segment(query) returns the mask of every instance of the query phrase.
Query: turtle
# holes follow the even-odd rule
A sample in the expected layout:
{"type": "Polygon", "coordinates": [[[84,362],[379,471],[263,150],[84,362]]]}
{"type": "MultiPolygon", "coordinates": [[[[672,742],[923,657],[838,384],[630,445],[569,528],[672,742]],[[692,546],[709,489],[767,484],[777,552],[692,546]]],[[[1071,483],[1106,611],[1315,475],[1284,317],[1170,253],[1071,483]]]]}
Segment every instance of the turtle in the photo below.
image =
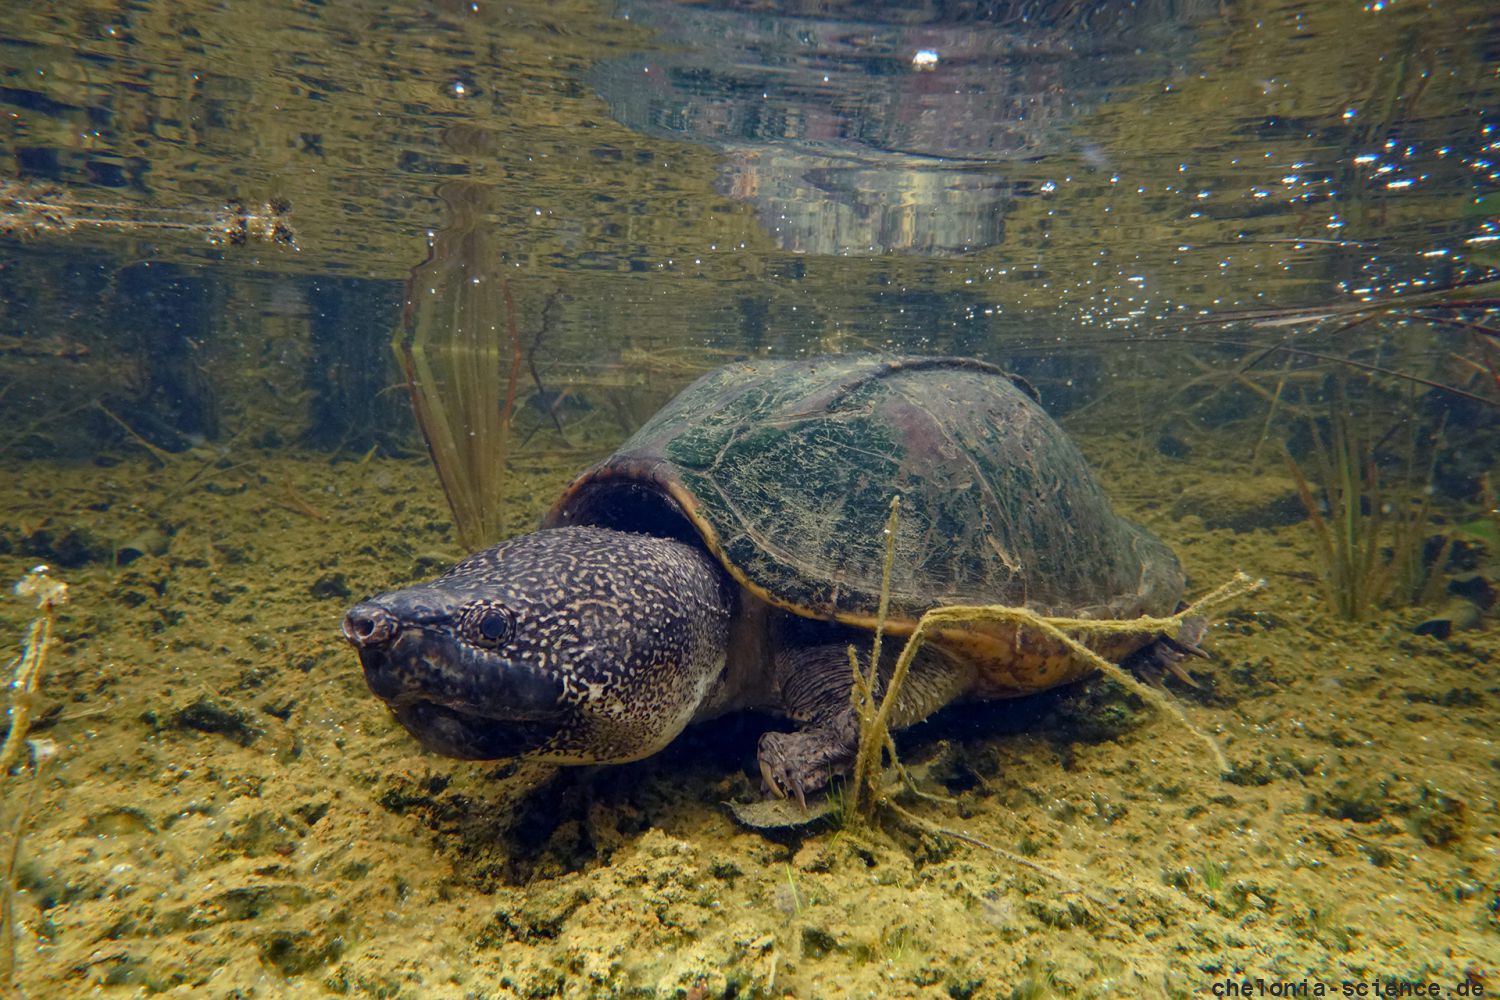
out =
{"type": "MultiPolygon", "coordinates": [[[[759,736],[759,766],[768,792],[805,800],[851,764],[858,742],[848,646],[868,657],[879,616],[890,500],[901,497],[884,623],[887,635],[909,635],[924,611],[942,605],[1002,604],[1076,618],[1123,619],[1172,613],[1184,592],[1185,574],[1173,550],[1153,533],[1116,513],[1077,446],[1048,415],[1026,381],[980,359],[855,355],[730,363],[691,383],[612,454],[574,479],[535,530],[470,556],[433,580],[368,598],[347,611],[341,630],[358,654],[369,687],[426,749],[461,759],[534,758],[578,765],[639,760],[666,747],[686,726],[745,708],[791,719],[796,728],[759,736]]],[[[1095,669],[1073,650],[1033,630],[991,623],[944,630],[922,649],[899,693],[891,728],[908,727],[954,701],[1012,698],[1075,681],[1095,669]]],[[[1174,664],[1186,650],[1177,637],[1142,632],[1091,639],[1098,653],[1115,660],[1149,646],[1174,664]]]]}

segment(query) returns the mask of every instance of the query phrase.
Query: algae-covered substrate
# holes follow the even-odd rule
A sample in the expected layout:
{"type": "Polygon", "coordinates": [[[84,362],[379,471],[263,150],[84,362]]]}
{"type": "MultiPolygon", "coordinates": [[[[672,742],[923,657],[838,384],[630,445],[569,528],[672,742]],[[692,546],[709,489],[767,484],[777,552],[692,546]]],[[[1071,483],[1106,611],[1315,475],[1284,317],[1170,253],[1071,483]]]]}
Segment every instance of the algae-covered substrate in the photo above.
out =
{"type": "MultiPolygon", "coordinates": [[[[1217,737],[1235,769],[1222,778],[1202,744],[1170,719],[1103,679],[1015,703],[959,708],[900,738],[903,752],[948,802],[908,798],[906,809],[1055,871],[1057,879],[974,846],[904,828],[858,834],[828,826],[768,835],[739,828],[723,804],[758,794],[754,737],[767,719],[738,719],[688,734],[667,752],[633,766],[566,770],[450,761],[423,753],[368,692],[337,625],[351,600],[437,572],[457,552],[431,468],[423,461],[200,450],[160,460],[132,453],[109,465],[12,464],[3,478],[0,564],[12,580],[43,560],[72,588],[42,680],[36,734],[56,742],[19,856],[17,985],[31,998],[158,994],[199,997],[972,997],[1212,995],[1215,982],[1434,982],[1450,997],[1462,982],[1500,990],[1499,643],[1492,623],[1442,639],[1411,634],[1420,610],[1390,611],[1363,625],[1338,622],[1322,609],[1307,526],[1210,528],[1190,501],[1240,481],[1228,463],[1174,461],[1097,437],[1083,442],[1123,508],[1175,544],[1200,592],[1243,568],[1269,584],[1220,616],[1207,641],[1214,660],[1189,663],[1202,689],[1168,683],[1195,725],[1217,737]]],[[[523,531],[588,455],[519,455],[511,482],[510,529],[523,531]]],[[[33,609],[7,600],[0,628],[13,649],[33,609]]]]}

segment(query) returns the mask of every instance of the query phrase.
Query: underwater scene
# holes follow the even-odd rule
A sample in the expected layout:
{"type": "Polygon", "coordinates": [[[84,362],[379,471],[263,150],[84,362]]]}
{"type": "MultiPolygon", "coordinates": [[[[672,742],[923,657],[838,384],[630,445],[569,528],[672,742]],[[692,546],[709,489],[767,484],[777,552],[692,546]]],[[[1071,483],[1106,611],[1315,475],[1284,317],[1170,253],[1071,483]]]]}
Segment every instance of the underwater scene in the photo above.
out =
{"type": "Polygon", "coordinates": [[[0,995],[22,998],[651,998],[1478,997],[1500,995],[1500,16],[1493,0],[403,0],[11,1],[0,24],[0,995]]]}

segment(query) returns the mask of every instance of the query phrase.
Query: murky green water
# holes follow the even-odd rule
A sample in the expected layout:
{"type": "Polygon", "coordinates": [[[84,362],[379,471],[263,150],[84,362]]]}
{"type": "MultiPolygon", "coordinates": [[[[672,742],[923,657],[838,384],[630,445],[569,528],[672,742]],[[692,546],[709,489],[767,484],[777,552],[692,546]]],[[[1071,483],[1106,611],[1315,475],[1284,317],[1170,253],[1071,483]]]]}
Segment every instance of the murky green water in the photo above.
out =
{"type": "MultiPolygon", "coordinates": [[[[1492,277],[1500,262],[1500,17],[1484,0],[931,4],[521,3],[10,4],[0,28],[0,572],[10,582],[41,562],[70,585],[25,724],[56,756],[20,755],[4,783],[0,849],[13,844],[13,982],[23,995],[542,997],[1203,995],[1225,981],[1438,982],[1445,997],[1500,990],[1496,777],[1500,345],[1492,277]],[[1194,726],[1217,738],[1234,768],[1225,779],[1175,721],[1105,681],[941,715],[900,742],[947,802],[901,799],[928,824],[764,835],[735,824],[720,803],[759,796],[755,737],[775,721],[738,715],[643,762],[595,772],[461,763],[422,753],[366,689],[338,623],[355,599],[431,576],[465,550],[447,499],[498,496],[467,531],[484,540],[529,530],[575,472],[607,454],[692,378],[727,361],[863,351],[974,356],[1023,374],[1093,463],[1116,506],[1174,546],[1198,595],[1241,568],[1269,584],[1216,621],[1196,689],[1168,682],[1194,726]]],[[[0,612],[0,643],[19,652],[35,604],[15,599],[0,612]]]]}

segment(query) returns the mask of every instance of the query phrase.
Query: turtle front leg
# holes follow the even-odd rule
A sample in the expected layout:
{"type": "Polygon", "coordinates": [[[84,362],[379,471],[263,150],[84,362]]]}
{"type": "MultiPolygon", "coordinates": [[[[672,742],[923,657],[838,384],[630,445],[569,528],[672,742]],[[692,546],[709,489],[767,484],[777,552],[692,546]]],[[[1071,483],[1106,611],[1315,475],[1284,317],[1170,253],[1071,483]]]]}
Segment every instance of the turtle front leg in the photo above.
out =
{"type": "MultiPolygon", "coordinates": [[[[859,721],[850,699],[852,680],[847,643],[785,649],[775,656],[775,674],[783,709],[789,717],[806,725],[794,732],[768,732],[761,736],[757,753],[766,790],[778,796],[794,795],[805,807],[807,796],[824,789],[834,775],[845,773],[852,764],[859,746],[859,721]]],[[[945,655],[923,651],[914,662],[899,693],[889,724],[893,731],[914,724],[961,695],[970,687],[973,672],[945,655]]],[[[883,690],[896,656],[882,655],[879,684],[883,690]]],[[[869,648],[864,648],[861,659],[868,663],[869,648]]]]}
{"type": "Polygon", "coordinates": [[[844,707],[794,732],[767,732],[761,736],[758,747],[759,765],[766,790],[779,798],[793,794],[805,809],[807,796],[824,788],[835,774],[846,772],[852,764],[858,750],[859,728],[857,716],[847,701],[844,707]]]}

